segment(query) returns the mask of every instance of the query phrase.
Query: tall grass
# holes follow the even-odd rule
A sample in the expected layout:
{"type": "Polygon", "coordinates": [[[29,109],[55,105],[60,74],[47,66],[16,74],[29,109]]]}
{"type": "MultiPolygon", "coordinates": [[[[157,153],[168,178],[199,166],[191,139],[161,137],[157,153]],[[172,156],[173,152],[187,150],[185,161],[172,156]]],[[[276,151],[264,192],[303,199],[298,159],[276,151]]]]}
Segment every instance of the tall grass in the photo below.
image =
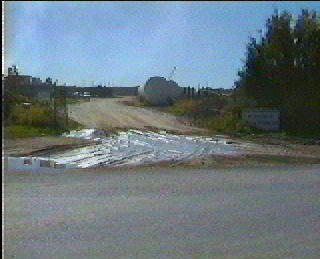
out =
{"type": "Polygon", "coordinates": [[[174,104],[168,111],[179,116],[184,116],[191,119],[193,125],[200,127],[206,128],[215,132],[222,133],[235,134],[242,133],[247,134],[256,132],[258,131],[252,128],[242,121],[241,116],[241,107],[235,107],[227,106],[227,101],[224,99],[215,97],[210,99],[194,100],[190,99],[186,100],[182,100],[174,104]]]}
{"type": "Polygon", "coordinates": [[[35,104],[27,106],[20,104],[12,107],[9,118],[6,122],[6,129],[7,137],[12,138],[17,138],[38,136],[49,135],[58,135],[65,131],[72,129],[79,128],[80,125],[76,122],[69,119],[68,121],[68,125],[65,125],[65,119],[58,115],[55,121],[54,116],[53,110],[50,106],[41,104],[35,104]]]}
{"type": "Polygon", "coordinates": [[[53,113],[50,107],[39,106],[35,106],[25,107],[21,105],[16,105],[18,106],[13,107],[11,114],[11,120],[13,124],[18,125],[28,126],[35,127],[57,127],[53,119],[53,113]]]}

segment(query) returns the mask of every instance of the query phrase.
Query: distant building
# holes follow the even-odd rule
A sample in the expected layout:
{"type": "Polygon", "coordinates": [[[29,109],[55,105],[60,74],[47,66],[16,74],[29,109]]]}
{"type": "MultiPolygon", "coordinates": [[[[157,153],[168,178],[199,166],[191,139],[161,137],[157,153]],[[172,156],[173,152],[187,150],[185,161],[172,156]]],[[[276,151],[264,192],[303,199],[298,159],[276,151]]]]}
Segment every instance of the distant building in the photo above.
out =
{"type": "Polygon", "coordinates": [[[8,76],[3,78],[4,82],[5,81],[9,80],[11,83],[12,85],[13,81],[15,85],[25,86],[38,85],[42,84],[42,81],[38,78],[27,75],[20,75],[18,71],[18,69],[14,64],[13,66],[8,68],[8,76]]]}
{"type": "Polygon", "coordinates": [[[32,85],[41,85],[42,84],[42,80],[39,78],[32,77],[32,85]]]}
{"type": "Polygon", "coordinates": [[[136,87],[112,87],[108,88],[110,89],[113,96],[137,96],[138,94],[138,86],[134,86],[136,87]]]}
{"type": "Polygon", "coordinates": [[[48,77],[47,79],[46,77],[45,83],[48,85],[52,85],[53,83],[52,82],[52,78],[48,77]]]}
{"type": "Polygon", "coordinates": [[[8,70],[8,76],[18,76],[18,68],[14,65],[11,66],[13,67],[9,67],[8,70]]]}
{"type": "Polygon", "coordinates": [[[20,75],[16,76],[19,78],[20,85],[32,85],[32,76],[24,75],[20,75]]]}

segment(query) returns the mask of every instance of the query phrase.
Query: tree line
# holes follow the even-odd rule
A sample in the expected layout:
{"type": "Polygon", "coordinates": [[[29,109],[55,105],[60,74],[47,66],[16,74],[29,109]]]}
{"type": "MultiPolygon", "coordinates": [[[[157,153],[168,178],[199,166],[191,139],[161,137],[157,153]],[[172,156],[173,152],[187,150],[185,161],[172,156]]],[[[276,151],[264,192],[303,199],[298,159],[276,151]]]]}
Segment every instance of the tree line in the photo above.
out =
{"type": "Polygon", "coordinates": [[[265,27],[265,33],[261,33],[259,38],[249,37],[249,41],[246,47],[246,56],[243,67],[238,73],[239,78],[235,83],[236,91],[247,97],[252,98],[255,102],[255,106],[277,108],[281,110],[284,118],[286,130],[293,132],[302,132],[311,133],[320,132],[320,14],[313,10],[302,9],[296,20],[290,12],[284,11],[280,15],[276,9],[274,13],[266,22],[265,27]]]}

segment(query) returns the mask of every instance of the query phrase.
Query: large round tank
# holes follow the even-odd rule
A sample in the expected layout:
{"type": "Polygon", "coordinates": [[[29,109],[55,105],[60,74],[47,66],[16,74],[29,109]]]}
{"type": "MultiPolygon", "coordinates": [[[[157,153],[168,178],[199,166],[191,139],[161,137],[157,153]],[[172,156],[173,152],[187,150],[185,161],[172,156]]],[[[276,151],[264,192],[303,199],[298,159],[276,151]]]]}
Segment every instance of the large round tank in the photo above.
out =
{"type": "Polygon", "coordinates": [[[152,77],[147,80],[147,81],[144,86],[139,87],[138,91],[139,95],[144,97],[146,101],[150,102],[151,104],[158,105],[167,105],[172,103],[183,96],[183,88],[179,87],[177,83],[171,80],[167,82],[166,78],[162,77],[152,77]]]}

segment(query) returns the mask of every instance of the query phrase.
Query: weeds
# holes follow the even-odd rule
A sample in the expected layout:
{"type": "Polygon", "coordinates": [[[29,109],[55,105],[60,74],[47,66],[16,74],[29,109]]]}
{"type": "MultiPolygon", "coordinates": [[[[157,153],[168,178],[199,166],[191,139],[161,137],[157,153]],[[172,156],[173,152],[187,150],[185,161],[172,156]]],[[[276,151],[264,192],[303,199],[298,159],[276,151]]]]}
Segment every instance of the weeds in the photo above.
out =
{"type": "Polygon", "coordinates": [[[63,129],[50,128],[46,128],[34,127],[26,125],[11,125],[13,126],[8,126],[5,131],[7,137],[12,139],[17,138],[22,138],[40,136],[55,135],[59,135],[63,133],[63,129]]]}
{"type": "Polygon", "coordinates": [[[52,118],[52,112],[50,108],[49,107],[33,106],[29,107],[25,107],[21,105],[18,105],[13,107],[11,114],[11,122],[16,125],[21,125],[33,127],[53,127],[55,126],[54,122],[52,118]]]}
{"type": "Polygon", "coordinates": [[[47,105],[39,104],[33,104],[29,106],[25,106],[21,104],[18,104],[12,107],[9,118],[6,121],[6,136],[10,138],[18,138],[38,136],[51,135],[58,135],[66,131],[73,129],[79,128],[82,126],[80,124],[68,118],[68,125],[65,124],[65,118],[58,114],[56,120],[54,119],[53,115],[53,111],[51,107],[47,105]]]}

